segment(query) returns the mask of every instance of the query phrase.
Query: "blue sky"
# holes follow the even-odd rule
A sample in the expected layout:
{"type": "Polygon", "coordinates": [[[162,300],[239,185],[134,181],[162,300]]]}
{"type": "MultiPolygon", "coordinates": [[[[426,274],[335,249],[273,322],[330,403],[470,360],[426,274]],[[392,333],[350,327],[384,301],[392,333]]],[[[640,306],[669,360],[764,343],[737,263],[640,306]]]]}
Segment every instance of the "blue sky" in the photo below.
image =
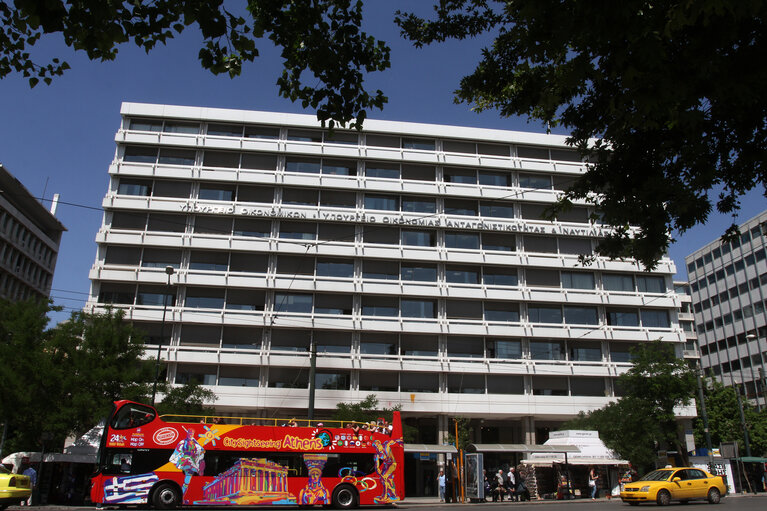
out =
{"type": "MultiPolygon", "coordinates": [[[[35,196],[50,200],[54,193],[61,194],[57,217],[69,229],[63,236],[51,295],[56,303],[66,309],[52,318],[59,322],[84,304],[90,285],[88,274],[96,255],[95,237],[102,220],[101,201],[108,187],[108,168],[115,152],[114,137],[120,122],[120,103],[126,101],[315,114],[277,96],[276,80],[282,66],[278,54],[267,40],[258,46],[262,56],[244,67],[242,76],[232,79],[202,70],[196,57],[201,37],[190,31],[148,54],[130,45],[122,46],[115,62],[89,62],[83,53],[67,49],[59,37],[40,42],[32,53],[42,61],[53,55],[67,60],[73,68],[47,86],[39,85],[32,90],[21,76],[10,76],[0,81],[0,160],[35,196]]],[[[496,112],[473,113],[466,104],[454,105],[452,95],[461,77],[472,70],[486,41],[452,42],[417,50],[398,37],[398,31],[391,20],[397,7],[409,8],[413,3],[399,0],[373,3],[366,16],[369,32],[387,41],[392,48],[392,69],[369,77],[370,86],[382,89],[390,101],[382,112],[369,112],[371,118],[539,132],[544,129],[523,119],[502,119],[496,112]]],[[[670,250],[680,277],[686,276],[683,257],[720,235],[733,220],[729,216],[713,215],[709,223],[686,232],[670,250]]],[[[736,222],[741,223],[767,208],[767,202],[758,190],[745,196],[742,212],[736,222]]],[[[420,9],[428,3],[417,4],[420,9]]]]}

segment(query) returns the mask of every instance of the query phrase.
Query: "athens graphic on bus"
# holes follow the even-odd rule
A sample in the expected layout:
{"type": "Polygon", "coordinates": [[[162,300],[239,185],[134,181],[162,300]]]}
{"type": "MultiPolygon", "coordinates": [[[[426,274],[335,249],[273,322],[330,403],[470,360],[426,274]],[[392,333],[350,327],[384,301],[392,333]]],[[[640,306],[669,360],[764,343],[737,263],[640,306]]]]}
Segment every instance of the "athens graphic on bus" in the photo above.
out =
{"type": "Polygon", "coordinates": [[[402,426],[399,412],[394,411],[391,425],[355,423],[325,425],[319,421],[292,421],[283,425],[276,419],[227,418],[226,421],[175,416],[177,422],[165,421],[152,407],[129,401],[117,401],[105,428],[100,448],[98,470],[92,478],[91,501],[96,504],[124,506],[147,504],[159,509],[170,509],[182,506],[332,505],[338,508],[351,508],[361,505],[389,505],[404,499],[402,426]]]}

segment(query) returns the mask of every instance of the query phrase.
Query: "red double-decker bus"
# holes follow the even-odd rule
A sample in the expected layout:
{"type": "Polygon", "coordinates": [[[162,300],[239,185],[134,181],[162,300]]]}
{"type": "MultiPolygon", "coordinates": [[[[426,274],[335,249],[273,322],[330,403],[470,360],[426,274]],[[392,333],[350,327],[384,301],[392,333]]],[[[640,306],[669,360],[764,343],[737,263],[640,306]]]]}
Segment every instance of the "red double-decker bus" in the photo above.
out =
{"type": "Polygon", "coordinates": [[[399,412],[394,412],[390,434],[317,421],[303,421],[297,426],[278,425],[275,419],[226,419],[236,424],[213,423],[208,417],[202,420],[177,417],[178,421],[165,421],[153,407],[129,401],[117,401],[105,428],[100,447],[97,473],[92,477],[91,500],[97,504],[111,505],[148,504],[159,509],[170,509],[182,506],[332,505],[338,508],[351,508],[361,505],[387,505],[404,499],[402,426],[399,412]]]}

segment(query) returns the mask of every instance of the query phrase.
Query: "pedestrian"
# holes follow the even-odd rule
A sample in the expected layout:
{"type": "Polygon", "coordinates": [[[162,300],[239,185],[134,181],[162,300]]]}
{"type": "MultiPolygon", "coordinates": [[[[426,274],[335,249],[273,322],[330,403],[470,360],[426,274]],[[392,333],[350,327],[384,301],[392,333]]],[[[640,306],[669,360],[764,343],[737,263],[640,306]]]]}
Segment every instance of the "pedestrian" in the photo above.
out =
{"type": "Polygon", "coordinates": [[[440,469],[439,474],[437,479],[438,481],[438,486],[439,492],[440,502],[445,502],[446,477],[443,469],[440,469]]]}
{"type": "Polygon", "coordinates": [[[589,471],[588,482],[592,500],[596,500],[597,490],[597,484],[599,476],[595,468],[592,466],[589,471]]]}
{"type": "Polygon", "coordinates": [[[515,468],[511,465],[506,477],[506,487],[508,495],[509,501],[517,501],[516,488],[516,479],[515,468]]]}
{"type": "Polygon", "coordinates": [[[516,475],[516,489],[515,494],[516,498],[520,501],[529,501],[530,497],[525,482],[525,477],[522,471],[518,471],[516,475]]]}
{"type": "Polygon", "coordinates": [[[29,498],[25,501],[21,501],[21,505],[32,506],[32,496],[37,485],[37,471],[33,468],[31,464],[27,464],[25,469],[23,470],[22,475],[28,476],[30,479],[30,484],[32,491],[29,498]]]}
{"type": "Polygon", "coordinates": [[[504,487],[505,483],[503,475],[503,470],[499,469],[495,477],[495,484],[494,497],[493,501],[498,501],[503,502],[503,497],[506,491],[504,487]]]}

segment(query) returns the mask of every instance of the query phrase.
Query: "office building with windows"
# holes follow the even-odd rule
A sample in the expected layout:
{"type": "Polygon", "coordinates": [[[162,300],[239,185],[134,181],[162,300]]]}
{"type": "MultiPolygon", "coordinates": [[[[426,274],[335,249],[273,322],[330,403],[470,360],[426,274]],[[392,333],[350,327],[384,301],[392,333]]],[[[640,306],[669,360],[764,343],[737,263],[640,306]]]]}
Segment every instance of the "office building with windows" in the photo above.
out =
{"type": "Polygon", "coordinates": [[[231,414],[294,416],[307,409],[310,345],[316,346],[316,415],[328,417],[338,402],[358,401],[374,393],[383,407],[401,406],[406,422],[418,430],[416,453],[444,451],[453,416],[470,417],[476,444],[536,444],[545,441],[550,430],[581,412],[601,407],[620,395],[614,379],[630,367],[630,347],[656,339],[673,344],[682,357],[686,338],[678,320],[680,302],[673,285],[674,263],[664,258],[654,272],[644,272],[635,261],[598,258],[589,266],[580,265],[578,255],[589,254],[605,231],[587,206],[577,205],[554,222],[540,218],[544,210],[585,169],[561,136],[461,127],[367,120],[363,132],[321,130],[314,116],[246,111],[125,103],[117,135],[96,259],[91,272],[92,290],[88,306],[98,310],[110,304],[126,309],[128,318],[149,333],[150,347],[161,341],[169,382],[198,381],[217,393],[216,409],[231,414]]]}
{"type": "Polygon", "coordinates": [[[767,361],[767,263],[766,242],[767,234],[767,210],[739,226],[740,237],[725,244],[719,238],[687,256],[685,260],[692,294],[692,303],[700,349],[702,367],[707,374],[712,374],[725,385],[741,385],[744,393],[751,401],[761,407],[767,405],[767,369],[765,365],[767,361]]]}
{"type": "Polygon", "coordinates": [[[67,229],[0,163],[0,298],[13,301],[34,299],[45,300],[49,298],[62,233],[67,229]]]}

